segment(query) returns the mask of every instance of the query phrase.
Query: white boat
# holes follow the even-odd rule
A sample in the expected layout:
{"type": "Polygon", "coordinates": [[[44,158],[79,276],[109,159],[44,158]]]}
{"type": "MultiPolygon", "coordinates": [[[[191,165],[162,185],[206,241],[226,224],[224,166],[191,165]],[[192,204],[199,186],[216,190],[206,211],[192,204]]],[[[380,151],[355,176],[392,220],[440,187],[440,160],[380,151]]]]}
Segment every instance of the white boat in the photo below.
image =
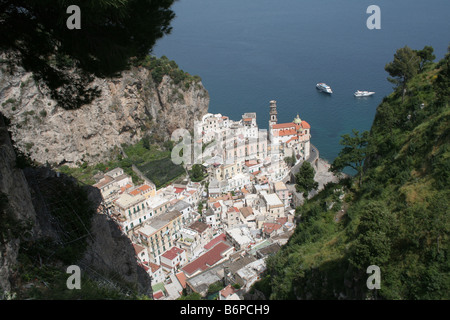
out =
{"type": "Polygon", "coordinates": [[[333,93],[331,87],[324,83],[318,83],[315,87],[321,91],[328,93],[333,93]]]}
{"type": "Polygon", "coordinates": [[[357,90],[354,94],[355,97],[365,97],[370,96],[374,94],[375,94],[375,92],[363,91],[357,90]]]}

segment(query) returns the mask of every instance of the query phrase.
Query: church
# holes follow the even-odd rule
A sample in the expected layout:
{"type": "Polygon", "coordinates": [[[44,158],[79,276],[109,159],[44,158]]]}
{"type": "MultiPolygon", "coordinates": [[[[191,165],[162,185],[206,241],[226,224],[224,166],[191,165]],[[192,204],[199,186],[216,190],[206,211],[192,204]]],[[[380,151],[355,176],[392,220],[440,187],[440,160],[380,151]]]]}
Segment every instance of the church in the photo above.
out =
{"type": "Polygon", "coordinates": [[[271,100],[270,103],[269,137],[272,150],[278,150],[285,157],[295,156],[297,160],[301,158],[305,160],[309,158],[311,145],[310,144],[311,133],[310,132],[311,128],[308,122],[300,118],[298,114],[296,118],[294,118],[292,122],[284,123],[277,123],[277,109],[276,100],[271,100]]]}

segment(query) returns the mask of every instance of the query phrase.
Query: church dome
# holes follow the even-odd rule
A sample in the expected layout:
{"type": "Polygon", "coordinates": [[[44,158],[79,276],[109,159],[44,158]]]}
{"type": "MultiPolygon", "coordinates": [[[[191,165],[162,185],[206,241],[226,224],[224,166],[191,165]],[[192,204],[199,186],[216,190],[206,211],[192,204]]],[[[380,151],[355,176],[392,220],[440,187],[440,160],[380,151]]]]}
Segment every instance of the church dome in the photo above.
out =
{"type": "Polygon", "coordinates": [[[294,124],[301,124],[302,120],[300,118],[298,114],[297,115],[297,116],[293,121],[294,124]]]}

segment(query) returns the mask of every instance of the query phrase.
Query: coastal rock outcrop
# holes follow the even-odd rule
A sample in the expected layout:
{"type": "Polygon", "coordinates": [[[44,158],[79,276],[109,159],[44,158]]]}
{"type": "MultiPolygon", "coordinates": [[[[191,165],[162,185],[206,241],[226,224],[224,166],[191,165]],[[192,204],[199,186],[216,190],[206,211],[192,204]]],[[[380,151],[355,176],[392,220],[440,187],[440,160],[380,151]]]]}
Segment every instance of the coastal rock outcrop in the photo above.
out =
{"type": "Polygon", "coordinates": [[[167,140],[176,128],[192,129],[194,121],[201,118],[208,111],[209,95],[201,82],[183,83],[176,84],[166,74],[158,85],[154,81],[149,70],[144,67],[134,67],[121,73],[120,77],[103,79],[95,78],[91,85],[101,90],[101,95],[90,103],[75,110],[66,110],[58,106],[56,101],[52,100],[47,89],[34,79],[32,74],[18,67],[11,75],[3,66],[0,70],[0,111],[11,120],[10,130],[17,147],[39,163],[62,164],[73,166],[84,162],[95,163],[107,160],[115,146],[119,146],[123,143],[135,143],[146,134],[157,134],[160,139],[167,140]]]}

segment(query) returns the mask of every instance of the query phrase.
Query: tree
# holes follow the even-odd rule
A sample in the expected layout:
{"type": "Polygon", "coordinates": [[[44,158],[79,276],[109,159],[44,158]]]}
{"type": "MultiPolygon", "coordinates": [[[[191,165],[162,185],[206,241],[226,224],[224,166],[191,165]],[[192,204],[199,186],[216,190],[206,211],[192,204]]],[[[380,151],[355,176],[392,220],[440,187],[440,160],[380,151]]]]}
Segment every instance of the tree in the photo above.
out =
{"type": "Polygon", "coordinates": [[[285,163],[290,167],[294,166],[296,162],[296,160],[295,155],[291,155],[293,156],[288,156],[284,158],[285,163]]]}
{"type": "Polygon", "coordinates": [[[395,84],[397,87],[401,87],[402,93],[402,102],[403,102],[406,89],[406,84],[413,76],[417,74],[419,69],[420,65],[421,58],[416,54],[416,52],[407,46],[403,48],[398,49],[394,55],[394,59],[391,63],[386,64],[385,69],[389,74],[393,78],[388,78],[388,81],[395,84]]]}
{"type": "Polygon", "coordinates": [[[189,175],[192,181],[197,182],[198,182],[204,179],[203,168],[204,167],[200,164],[194,164],[189,172],[189,175]]]}
{"type": "Polygon", "coordinates": [[[304,197],[307,198],[309,192],[318,188],[318,182],[314,181],[315,171],[314,169],[309,162],[305,161],[304,161],[297,174],[296,175],[296,188],[297,192],[303,192],[304,197]]]}
{"type": "Polygon", "coordinates": [[[363,164],[366,157],[368,153],[368,148],[369,132],[365,131],[360,135],[358,130],[352,129],[353,136],[346,134],[341,136],[342,138],[340,142],[344,147],[339,153],[333,162],[329,170],[333,172],[338,172],[347,167],[350,167],[357,171],[359,178],[359,184],[361,184],[363,173],[363,164]]]}
{"type": "Polygon", "coordinates": [[[426,66],[430,64],[432,61],[436,59],[436,57],[433,53],[434,51],[433,47],[429,46],[423,46],[425,47],[421,50],[415,50],[415,52],[420,59],[419,68],[419,72],[422,72],[426,66]]]}
{"type": "Polygon", "coordinates": [[[65,109],[75,109],[91,101],[100,94],[98,89],[88,87],[94,76],[102,77],[113,76],[129,67],[130,62],[143,60],[147,56],[157,40],[171,31],[170,22],[176,15],[170,10],[173,0],[152,1],[144,0],[94,0],[90,1],[30,0],[0,0],[0,51],[8,55],[8,63],[12,73],[17,65],[33,73],[35,79],[40,80],[49,88],[52,97],[65,109]],[[80,9],[81,29],[70,30],[65,23],[71,15],[66,12],[69,5],[77,5],[80,9]]]}
{"type": "Polygon", "coordinates": [[[353,246],[353,250],[350,260],[351,264],[359,269],[364,269],[373,264],[380,265],[387,262],[391,251],[392,241],[391,239],[396,231],[396,219],[394,214],[386,207],[384,203],[375,201],[370,201],[361,206],[360,212],[361,218],[357,231],[358,237],[353,246]]]}
{"type": "MultiPolygon", "coordinates": [[[[435,81],[433,85],[437,96],[438,101],[442,102],[443,105],[450,101],[450,53],[447,53],[444,59],[440,63],[440,70],[435,81]]],[[[450,45],[449,48],[450,50],[450,45]]]]}

